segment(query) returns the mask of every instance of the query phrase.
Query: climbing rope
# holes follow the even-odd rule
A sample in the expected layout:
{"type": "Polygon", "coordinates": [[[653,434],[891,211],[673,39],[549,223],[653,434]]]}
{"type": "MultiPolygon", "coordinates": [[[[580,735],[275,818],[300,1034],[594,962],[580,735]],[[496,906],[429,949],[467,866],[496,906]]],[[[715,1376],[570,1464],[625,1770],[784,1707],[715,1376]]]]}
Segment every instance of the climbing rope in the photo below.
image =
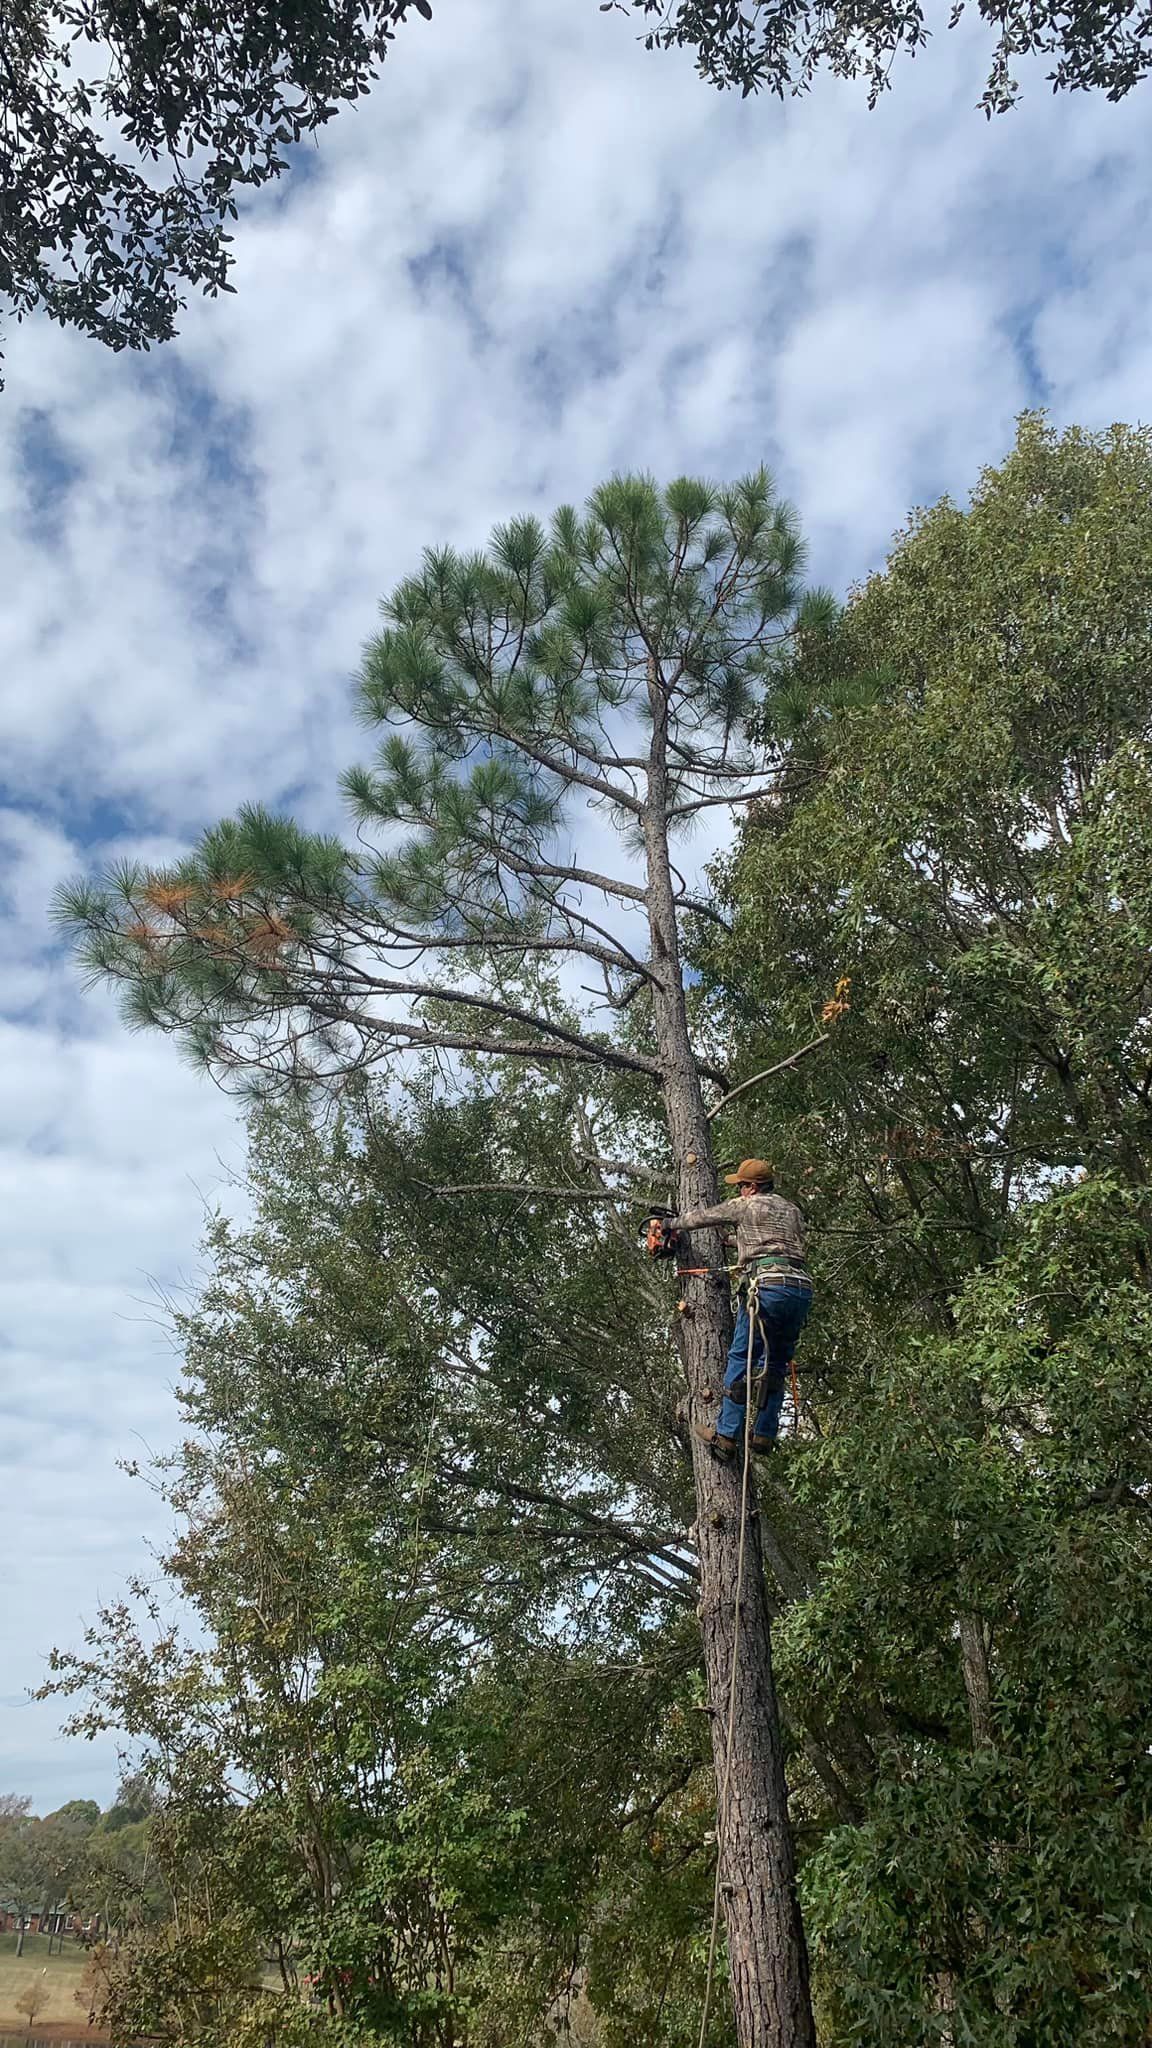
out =
{"type": "Polygon", "coordinates": [[[745,1415],[734,1629],[728,1701],[723,1774],[717,1812],[716,1867],[705,1993],[698,2048],[704,2048],[713,1987],[720,1912],[722,1855],[726,1836],[733,1745],[737,1673],[742,1611],[742,1595],[746,1549],[748,1487],[751,1457],[752,1413],[752,1365],[756,1330],[761,1326],[758,1286],[753,1279],[749,1284],[749,1336],[745,1378],[745,1415]]]}

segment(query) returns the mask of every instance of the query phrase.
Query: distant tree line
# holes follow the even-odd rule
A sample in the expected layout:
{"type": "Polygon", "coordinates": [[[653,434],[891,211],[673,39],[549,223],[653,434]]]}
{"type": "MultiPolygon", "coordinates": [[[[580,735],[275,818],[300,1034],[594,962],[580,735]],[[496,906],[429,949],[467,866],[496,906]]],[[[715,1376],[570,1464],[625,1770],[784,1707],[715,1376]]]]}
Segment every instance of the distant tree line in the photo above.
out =
{"type": "Polygon", "coordinates": [[[158,1800],[145,1779],[130,1774],[123,1778],[114,1801],[104,1812],[94,1799],[73,1799],[42,1818],[32,1813],[30,1799],[14,1793],[0,1795],[0,1910],[16,1932],[16,1955],[22,1955],[26,1933],[33,1921],[50,1945],[85,1927],[98,1936],[117,1935],[123,1927],[167,1914],[169,1899],[148,1872],[150,1836],[158,1800]]]}

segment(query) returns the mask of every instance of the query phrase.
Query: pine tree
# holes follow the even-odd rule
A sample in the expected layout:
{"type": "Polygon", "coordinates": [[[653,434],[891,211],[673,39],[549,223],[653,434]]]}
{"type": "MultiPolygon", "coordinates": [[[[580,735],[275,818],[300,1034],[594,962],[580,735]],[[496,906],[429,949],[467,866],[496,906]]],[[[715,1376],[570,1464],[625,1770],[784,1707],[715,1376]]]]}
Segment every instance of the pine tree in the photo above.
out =
{"type": "MultiPolygon", "coordinates": [[[[208,833],[193,857],[163,875],[131,869],[65,891],[59,908],[93,974],[124,983],[129,1020],[179,1033],[190,1053],[217,1074],[244,1076],[256,1090],[347,1086],[369,1066],[419,1047],[629,1075],[661,1103],[679,1209],[701,1208],[717,1197],[711,1120],[730,1083],[715,1054],[693,1043],[683,969],[684,921],[719,914],[687,888],[673,859],[674,840],[708,809],[770,795],[774,781],[744,737],[746,714],[772,676],[782,642],[826,617],[827,598],[799,598],[803,551],[793,517],[762,470],[721,491],[684,478],[662,491],[647,477],[615,477],[595,492],[583,517],[562,506],[548,531],[529,517],[496,528],[485,553],[431,552],[384,606],[385,627],[367,648],[358,693],[364,723],[382,735],[375,763],[344,778],[359,829],[356,852],[253,807],[208,833]],[[554,960],[599,973],[611,1029],[544,997],[526,1002],[523,968],[554,960]],[[621,858],[609,867],[584,867],[567,849],[579,800],[616,834],[621,858]]],[[[717,1852],[740,2048],[805,2048],[814,2040],[803,1933],[798,1912],[758,1520],[750,1515],[740,1628],[736,1626],[741,1480],[694,1443],[701,1624],[718,1786],[728,1785],[717,1852]],[[725,1753],[730,1685],[733,1705],[731,1755],[725,1753]]],[[[678,1331],[690,1417],[711,1415],[730,1330],[727,1284],[715,1272],[691,1280],[678,1331]]],[[[721,1265],[719,1233],[699,1232],[692,1264],[721,1265]]]]}

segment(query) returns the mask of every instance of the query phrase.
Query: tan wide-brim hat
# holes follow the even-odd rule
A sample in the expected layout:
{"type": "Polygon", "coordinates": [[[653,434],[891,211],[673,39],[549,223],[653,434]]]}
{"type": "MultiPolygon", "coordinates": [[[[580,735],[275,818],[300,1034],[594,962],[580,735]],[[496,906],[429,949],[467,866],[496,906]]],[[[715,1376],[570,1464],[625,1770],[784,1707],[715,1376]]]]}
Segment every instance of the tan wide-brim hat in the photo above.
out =
{"type": "Polygon", "coordinates": [[[761,1159],[745,1159],[735,1171],[724,1176],[725,1184],[735,1186],[742,1184],[773,1179],[773,1167],[771,1163],[761,1159]]]}

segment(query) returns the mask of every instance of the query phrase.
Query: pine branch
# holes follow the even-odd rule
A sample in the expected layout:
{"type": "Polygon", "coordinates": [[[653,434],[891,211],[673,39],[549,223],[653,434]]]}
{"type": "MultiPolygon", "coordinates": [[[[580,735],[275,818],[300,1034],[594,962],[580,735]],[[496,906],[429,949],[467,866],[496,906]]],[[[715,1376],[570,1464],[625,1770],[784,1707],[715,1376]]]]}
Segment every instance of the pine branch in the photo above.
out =
{"type": "MultiPolygon", "coordinates": [[[[378,1019],[325,998],[324,992],[291,994],[277,1008],[303,1004],[328,1021],[394,1040],[448,1049],[499,1053],[509,1057],[567,1058],[583,1064],[615,1067],[661,1080],[662,1069],[658,1060],[592,1039],[504,1000],[438,984],[387,980],[360,971],[356,979],[372,994],[406,995],[417,1001],[432,1000],[448,1006],[475,1008],[508,1021],[524,1025],[544,1035],[538,1040],[481,1039],[436,1027],[419,1026],[406,1020],[378,1019]]],[[[729,1075],[701,1058],[696,1062],[701,1075],[727,1090],[729,1075]]]]}
{"type": "Polygon", "coordinates": [[[734,927],[713,904],[688,893],[682,877],[680,877],[680,886],[677,890],[675,899],[678,910],[682,909],[719,925],[726,934],[731,935],[734,927]]]}
{"type": "MultiPolygon", "coordinates": [[[[649,966],[635,955],[612,933],[576,906],[544,889],[534,886],[529,891],[532,902],[536,902],[562,920],[569,931],[590,931],[604,941],[619,957],[616,963],[622,972],[635,974],[640,980],[656,985],[657,978],[649,966]]],[[[588,951],[586,947],[573,941],[573,949],[588,951]]],[[[589,957],[600,957],[594,953],[589,957]]]]}
{"type": "MultiPolygon", "coordinates": [[[[541,1033],[545,1039],[558,1041],[552,1056],[560,1056],[559,1047],[569,1048],[569,1056],[596,1063],[620,1066],[659,1078],[660,1068],[656,1060],[595,1041],[505,999],[438,983],[377,976],[364,969],[349,970],[347,963],[323,946],[316,950],[344,975],[346,990],[350,993],[358,987],[375,996],[405,997],[415,1002],[434,1001],[448,1006],[470,1008],[541,1033]]],[[[323,988],[308,994],[306,980],[300,995],[286,991],[290,1004],[306,1001],[314,1013],[325,1016],[330,1022],[352,1024],[361,1029],[368,1025],[380,1034],[418,1037],[420,1042],[460,1049],[472,1043],[453,1034],[418,1026],[407,1020],[369,1018],[326,999],[323,988]]],[[[484,1049],[524,1053],[525,1043],[500,1040],[485,1043],[484,1049]]],[[[530,1040],[532,1050],[546,1050],[530,1040]]],[[[714,1069],[701,1069],[714,1076],[714,1069]]]]}
{"type": "MultiPolygon", "coordinates": [[[[422,953],[476,949],[494,953],[577,953],[625,973],[636,973],[651,981],[651,972],[626,949],[611,940],[611,934],[600,933],[610,941],[607,945],[569,935],[535,936],[522,931],[501,931],[485,924],[468,933],[411,932],[389,918],[388,923],[389,937],[384,941],[372,928],[344,915],[335,921],[359,940],[383,953],[394,949],[422,953]]],[[[561,914],[573,916],[590,929],[600,931],[591,919],[561,903],[554,906],[561,914]]]]}
{"type": "Polygon", "coordinates": [[[646,907],[648,902],[647,890],[643,886],[571,864],[532,859],[522,852],[504,845],[469,828],[462,830],[462,838],[496,863],[518,877],[539,880],[550,879],[592,889],[605,895],[646,907]]]}
{"type": "Polygon", "coordinates": [[[648,904],[648,893],[644,887],[582,868],[558,863],[530,862],[523,858],[502,854],[501,858],[511,871],[543,879],[551,877],[580,886],[586,886],[605,894],[644,906],[648,904]]]}
{"type": "MultiPolygon", "coordinates": [[[[299,995],[294,1000],[294,1008],[308,1008],[323,1027],[340,1027],[360,1039],[359,1052],[342,1057],[331,1043],[332,1065],[321,1067],[301,1057],[308,1040],[323,1035],[308,1025],[282,1029],[277,1043],[265,1039],[250,1053],[224,1039],[216,1026],[209,1052],[199,1056],[233,1072],[268,1073],[309,1086],[339,1075],[346,1079],[369,1068],[377,1059],[418,1049],[466,1053],[521,1060],[528,1064],[564,1062],[590,1068],[640,1074],[658,1084],[661,1070],[655,1060],[558,1030],[551,1037],[509,1038],[420,1025],[408,1020],[378,1019],[319,995],[299,995]],[[287,1070],[276,1064],[285,1052],[291,1057],[287,1070]]],[[[272,1025],[275,1014],[269,1009],[260,1012],[253,1003],[254,1022],[272,1025]]],[[[459,1001],[457,990],[440,994],[444,1001],[459,1001]]],[[[215,1026],[211,1011],[206,1009],[201,1020],[215,1026]]],[[[188,1016],[173,1021],[190,1026],[195,1020],[188,1016]]],[[[711,1078],[723,1079],[709,1069],[702,1069],[711,1078]]]]}
{"type": "Polygon", "coordinates": [[[642,800],[634,794],[598,775],[593,775],[557,758],[537,744],[531,744],[526,737],[515,729],[494,722],[488,730],[490,734],[503,740],[566,784],[574,783],[591,790],[639,816],[644,808],[642,800]]]}
{"type": "Polygon", "coordinates": [[[757,770],[745,765],[729,765],[726,751],[718,760],[707,760],[691,747],[669,734],[667,744],[669,753],[678,757],[684,766],[677,772],[687,775],[691,774],[718,780],[743,781],[753,774],[767,772],[763,769],[757,770]]]}
{"type": "Polygon", "coordinates": [[[575,1155],[579,1163],[597,1166],[600,1170],[647,1182],[669,1182],[673,1177],[673,1169],[669,1167],[661,1168],[657,1167],[647,1168],[631,1162],[609,1159],[593,1153],[579,1153],[575,1155]]]}
{"type": "MultiPolygon", "coordinates": [[[[348,1024],[386,1041],[390,1048],[399,1051],[418,1047],[483,1054],[534,1061],[567,1061],[586,1066],[609,1067],[659,1080],[660,1070],[657,1061],[586,1041],[573,1034],[556,1032],[557,1043],[542,1039],[515,1040],[425,1027],[401,1020],[374,1020],[324,1008],[314,1001],[311,1006],[331,1022],[348,1024]]],[[[455,991],[443,1000],[458,1000],[455,991]]],[[[712,1069],[701,1069],[712,1078],[712,1069]]]]}

